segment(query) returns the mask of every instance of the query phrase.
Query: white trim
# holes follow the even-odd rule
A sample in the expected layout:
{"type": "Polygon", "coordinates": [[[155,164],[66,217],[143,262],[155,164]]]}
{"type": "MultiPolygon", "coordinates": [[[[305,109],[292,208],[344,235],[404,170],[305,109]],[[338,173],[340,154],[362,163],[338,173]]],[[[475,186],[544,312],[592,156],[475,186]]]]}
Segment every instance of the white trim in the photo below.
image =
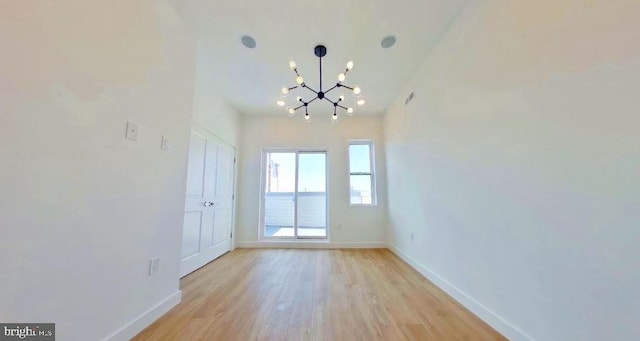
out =
{"type": "Polygon", "coordinates": [[[195,123],[190,128],[192,132],[195,132],[202,135],[202,134],[209,135],[213,136],[218,139],[218,140],[227,144],[235,149],[236,147],[233,143],[228,141],[217,134],[213,132],[213,131],[203,126],[196,123],[195,123]]]}
{"type": "Polygon", "coordinates": [[[237,248],[286,248],[309,249],[345,249],[368,248],[387,248],[387,244],[383,242],[335,242],[319,241],[315,240],[311,241],[302,239],[298,239],[295,241],[276,241],[272,240],[257,242],[237,242],[237,248]]]}
{"type": "Polygon", "coordinates": [[[387,248],[438,287],[444,291],[456,301],[461,304],[486,323],[490,325],[508,339],[512,341],[529,341],[534,339],[526,334],[516,326],[501,317],[443,278],[437,274],[433,272],[413,258],[393,245],[389,244],[387,248]]]}
{"type": "Polygon", "coordinates": [[[177,292],[169,296],[150,309],[146,311],[111,335],[105,339],[111,341],[129,340],[147,327],[178,304],[181,302],[181,292],[179,289],[177,292]]]}

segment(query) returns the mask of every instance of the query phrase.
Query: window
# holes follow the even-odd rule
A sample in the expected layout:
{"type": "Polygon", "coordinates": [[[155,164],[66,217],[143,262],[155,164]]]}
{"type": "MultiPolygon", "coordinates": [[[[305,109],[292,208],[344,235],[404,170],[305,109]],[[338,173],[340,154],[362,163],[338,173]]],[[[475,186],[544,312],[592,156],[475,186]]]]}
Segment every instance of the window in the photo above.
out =
{"type": "Polygon", "coordinates": [[[369,140],[363,141],[350,141],[349,144],[350,194],[350,204],[355,205],[376,205],[375,185],[373,151],[373,143],[369,140]]]}

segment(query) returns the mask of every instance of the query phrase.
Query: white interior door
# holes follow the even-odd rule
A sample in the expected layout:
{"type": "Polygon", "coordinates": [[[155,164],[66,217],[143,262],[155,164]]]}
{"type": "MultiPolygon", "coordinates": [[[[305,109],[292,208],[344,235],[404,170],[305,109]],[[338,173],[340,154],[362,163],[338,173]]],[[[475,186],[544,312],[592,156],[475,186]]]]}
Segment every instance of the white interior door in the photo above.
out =
{"type": "Polygon", "coordinates": [[[231,231],[233,212],[233,203],[234,148],[214,136],[200,131],[191,133],[189,153],[185,208],[183,230],[180,277],[183,277],[223,254],[231,249],[231,231]]]}
{"type": "Polygon", "coordinates": [[[217,154],[215,186],[214,194],[213,198],[214,222],[215,227],[212,234],[211,246],[215,251],[216,254],[221,254],[230,250],[231,246],[232,228],[234,189],[233,183],[234,181],[234,166],[235,152],[232,146],[225,143],[217,143],[217,154]]]}

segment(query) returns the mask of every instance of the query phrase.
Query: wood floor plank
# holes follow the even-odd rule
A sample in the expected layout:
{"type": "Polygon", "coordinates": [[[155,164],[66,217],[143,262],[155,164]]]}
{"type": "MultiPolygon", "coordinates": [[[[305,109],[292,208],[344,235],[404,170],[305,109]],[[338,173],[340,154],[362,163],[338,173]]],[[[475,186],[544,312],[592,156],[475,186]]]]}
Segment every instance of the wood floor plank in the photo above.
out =
{"type": "Polygon", "coordinates": [[[181,280],[182,302],[135,337],[134,340],[400,340],[505,340],[505,338],[475,316],[389,251],[385,249],[330,250],[270,249],[238,249],[223,256],[181,280]]]}

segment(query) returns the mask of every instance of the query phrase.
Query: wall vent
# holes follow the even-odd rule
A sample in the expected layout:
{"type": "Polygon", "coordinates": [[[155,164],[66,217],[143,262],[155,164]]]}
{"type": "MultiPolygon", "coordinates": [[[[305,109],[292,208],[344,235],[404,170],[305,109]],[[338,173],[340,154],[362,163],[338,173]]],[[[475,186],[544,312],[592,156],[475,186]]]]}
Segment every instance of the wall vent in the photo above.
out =
{"type": "Polygon", "coordinates": [[[413,92],[411,93],[410,93],[408,97],[407,97],[405,101],[405,105],[407,105],[414,97],[414,92],[413,92]]]}

